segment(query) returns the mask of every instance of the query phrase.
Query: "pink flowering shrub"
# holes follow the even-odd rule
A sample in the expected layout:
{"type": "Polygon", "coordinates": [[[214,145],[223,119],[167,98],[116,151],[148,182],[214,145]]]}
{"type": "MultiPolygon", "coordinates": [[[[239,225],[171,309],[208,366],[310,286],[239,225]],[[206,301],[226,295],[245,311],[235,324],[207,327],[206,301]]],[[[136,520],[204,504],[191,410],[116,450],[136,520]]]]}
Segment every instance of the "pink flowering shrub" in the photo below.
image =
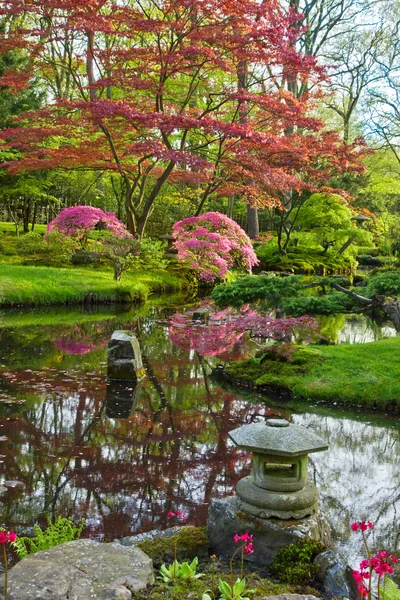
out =
{"type": "Polygon", "coordinates": [[[193,320],[193,315],[198,309],[192,309],[182,313],[176,313],[169,320],[169,339],[178,347],[185,350],[194,350],[202,356],[220,356],[238,344],[244,342],[247,333],[253,337],[260,338],[264,340],[289,341],[294,331],[304,337],[313,335],[317,331],[318,324],[316,320],[306,315],[298,318],[283,318],[277,319],[267,314],[261,314],[246,305],[239,312],[229,308],[220,311],[216,311],[210,308],[207,322],[193,320]]]}
{"type": "Polygon", "coordinates": [[[244,269],[251,273],[252,268],[258,261],[249,238],[240,226],[233,220],[218,212],[207,212],[200,216],[187,218],[174,224],[173,235],[176,239],[175,246],[178,252],[178,261],[186,262],[199,273],[200,278],[208,282],[218,279],[224,279],[229,269],[233,267],[244,269]]]}
{"type": "Polygon", "coordinates": [[[358,570],[353,570],[353,576],[358,588],[361,598],[367,598],[370,600],[374,597],[378,600],[382,600],[385,587],[385,576],[394,574],[394,567],[399,561],[398,557],[385,551],[379,551],[374,555],[372,555],[366,537],[366,533],[369,529],[373,529],[373,525],[371,522],[359,521],[351,524],[352,531],[361,533],[368,558],[361,561],[358,570]],[[373,589],[373,585],[374,577],[376,580],[376,589],[373,589]]]}
{"type": "Polygon", "coordinates": [[[75,239],[80,242],[82,249],[87,246],[89,234],[96,229],[101,230],[106,230],[118,237],[125,237],[130,235],[125,226],[113,213],[107,213],[98,208],[87,206],[73,206],[63,210],[47,225],[47,232],[52,232],[55,230],[64,235],[75,239]]]}

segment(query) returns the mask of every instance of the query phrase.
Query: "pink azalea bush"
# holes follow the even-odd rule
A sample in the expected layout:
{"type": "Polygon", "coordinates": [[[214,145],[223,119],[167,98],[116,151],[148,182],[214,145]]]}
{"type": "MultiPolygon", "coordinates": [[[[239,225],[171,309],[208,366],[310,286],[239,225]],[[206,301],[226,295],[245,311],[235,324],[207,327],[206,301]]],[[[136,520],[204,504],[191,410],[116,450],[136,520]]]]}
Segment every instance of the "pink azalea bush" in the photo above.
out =
{"type": "Polygon", "coordinates": [[[252,268],[258,261],[250,240],[242,228],[233,220],[218,212],[207,212],[200,216],[186,218],[174,224],[173,235],[176,239],[175,246],[178,252],[178,261],[186,262],[199,273],[200,278],[211,283],[217,279],[224,279],[229,269],[233,267],[242,268],[251,273],[252,268]]]}
{"type": "Polygon", "coordinates": [[[96,229],[104,229],[119,237],[129,237],[130,235],[125,226],[112,212],[105,212],[98,208],[87,206],[72,206],[61,211],[47,226],[47,232],[52,232],[56,230],[67,237],[71,237],[79,241],[83,249],[87,245],[88,237],[90,233],[96,229]]]}

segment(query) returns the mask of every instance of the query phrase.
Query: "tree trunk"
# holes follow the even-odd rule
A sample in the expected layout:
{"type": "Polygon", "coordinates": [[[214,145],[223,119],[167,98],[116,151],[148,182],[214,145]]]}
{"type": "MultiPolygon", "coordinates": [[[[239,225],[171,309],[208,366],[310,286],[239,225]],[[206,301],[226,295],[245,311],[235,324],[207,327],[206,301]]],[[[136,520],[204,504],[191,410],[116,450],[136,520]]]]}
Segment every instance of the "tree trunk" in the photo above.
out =
{"type": "Polygon", "coordinates": [[[31,230],[33,233],[36,222],[38,207],[37,203],[35,202],[33,215],[32,217],[32,221],[31,230]]]}
{"type": "Polygon", "coordinates": [[[348,247],[352,244],[355,239],[355,237],[350,237],[343,245],[338,252],[339,255],[342,255],[348,247]]]}
{"type": "Polygon", "coordinates": [[[259,226],[258,211],[256,207],[252,207],[251,205],[247,205],[247,216],[248,218],[247,233],[250,239],[253,239],[259,236],[259,226]]]}

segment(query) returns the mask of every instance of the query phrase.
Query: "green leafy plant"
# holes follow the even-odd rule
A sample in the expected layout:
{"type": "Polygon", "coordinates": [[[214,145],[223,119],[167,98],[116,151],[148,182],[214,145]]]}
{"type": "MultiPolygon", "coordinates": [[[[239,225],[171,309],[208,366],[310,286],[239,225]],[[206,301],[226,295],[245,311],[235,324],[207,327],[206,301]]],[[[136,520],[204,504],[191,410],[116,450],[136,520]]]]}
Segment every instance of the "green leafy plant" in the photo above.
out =
{"type": "Polygon", "coordinates": [[[162,580],[166,583],[174,582],[176,578],[177,579],[198,579],[204,575],[200,573],[196,573],[197,568],[198,564],[198,559],[196,556],[191,563],[186,562],[180,563],[176,560],[170,565],[167,567],[164,563],[160,569],[160,573],[162,580]]]}
{"type": "Polygon", "coordinates": [[[246,578],[239,579],[239,577],[231,587],[227,582],[223,580],[219,580],[219,584],[218,588],[221,594],[220,600],[250,600],[247,594],[252,594],[256,591],[251,589],[246,590],[246,578]]]}
{"type": "Polygon", "coordinates": [[[400,600],[400,590],[398,585],[392,580],[388,578],[385,579],[385,584],[382,591],[382,599],[385,600],[400,600]]]}
{"type": "Polygon", "coordinates": [[[317,572],[319,567],[313,564],[313,560],[319,553],[324,551],[327,548],[320,542],[307,539],[302,539],[295,543],[284,547],[279,550],[275,556],[270,572],[282,582],[298,585],[307,585],[312,582],[317,572]]]}
{"type": "Polygon", "coordinates": [[[82,519],[79,525],[75,526],[71,519],[58,516],[53,524],[48,517],[48,525],[46,529],[42,530],[39,525],[35,524],[34,527],[35,536],[31,538],[25,536],[16,538],[12,545],[18,556],[21,559],[25,558],[30,555],[40,551],[46,550],[66,542],[79,539],[85,523],[85,519],[82,519]]]}

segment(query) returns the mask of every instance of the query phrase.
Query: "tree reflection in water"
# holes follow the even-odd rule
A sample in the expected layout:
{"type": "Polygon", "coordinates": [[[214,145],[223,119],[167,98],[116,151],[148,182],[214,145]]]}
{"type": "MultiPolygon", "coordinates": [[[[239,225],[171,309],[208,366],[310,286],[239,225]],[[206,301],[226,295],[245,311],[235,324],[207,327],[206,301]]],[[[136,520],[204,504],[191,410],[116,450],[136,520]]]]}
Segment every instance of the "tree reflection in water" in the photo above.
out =
{"type": "MultiPolygon", "coordinates": [[[[231,494],[237,481],[249,471],[251,457],[228,441],[228,432],[242,423],[273,415],[292,418],[292,413],[280,402],[281,406],[253,394],[225,389],[208,377],[217,361],[214,357],[202,358],[198,354],[177,348],[169,339],[166,325],[153,316],[136,319],[135,313],[79,323],[79,330],[86,338],[92,334],[95,348],[84,355],[69,354],[53,341],[73,334],[74,325],[3,328],[0,355],[0,435],[9,438],[0,442],[0,481],[18,481],[24,484],[8,488],[2,497],[1,523],[22,533],[45,513],[69,515],[76,519],[87,515],[86,536],[108,540],[138,531],[167,527],[167,511],[178,507],[189,513],[189,522],[198,525],[205,523],[208,504],[213,497],[231,494]],[[105,344],[113,329],[132,328],[141,338],[147,377],[138,389],[129,384],[116,390],[105,382],[105,344]]],[[[306,411],[293,417],[296,422],[310,427],[330,443],[330,450],[314,457],[317,483],[343,551],[357,554],[357,540],[350,538],[349,522],[367,517],[376,523],[375,544],[393,550],[398,549],[399,527],[396,517],[400,471],[399,420],[389,419],[383,424],[366,417],[307,407],[306,411]]]]}

